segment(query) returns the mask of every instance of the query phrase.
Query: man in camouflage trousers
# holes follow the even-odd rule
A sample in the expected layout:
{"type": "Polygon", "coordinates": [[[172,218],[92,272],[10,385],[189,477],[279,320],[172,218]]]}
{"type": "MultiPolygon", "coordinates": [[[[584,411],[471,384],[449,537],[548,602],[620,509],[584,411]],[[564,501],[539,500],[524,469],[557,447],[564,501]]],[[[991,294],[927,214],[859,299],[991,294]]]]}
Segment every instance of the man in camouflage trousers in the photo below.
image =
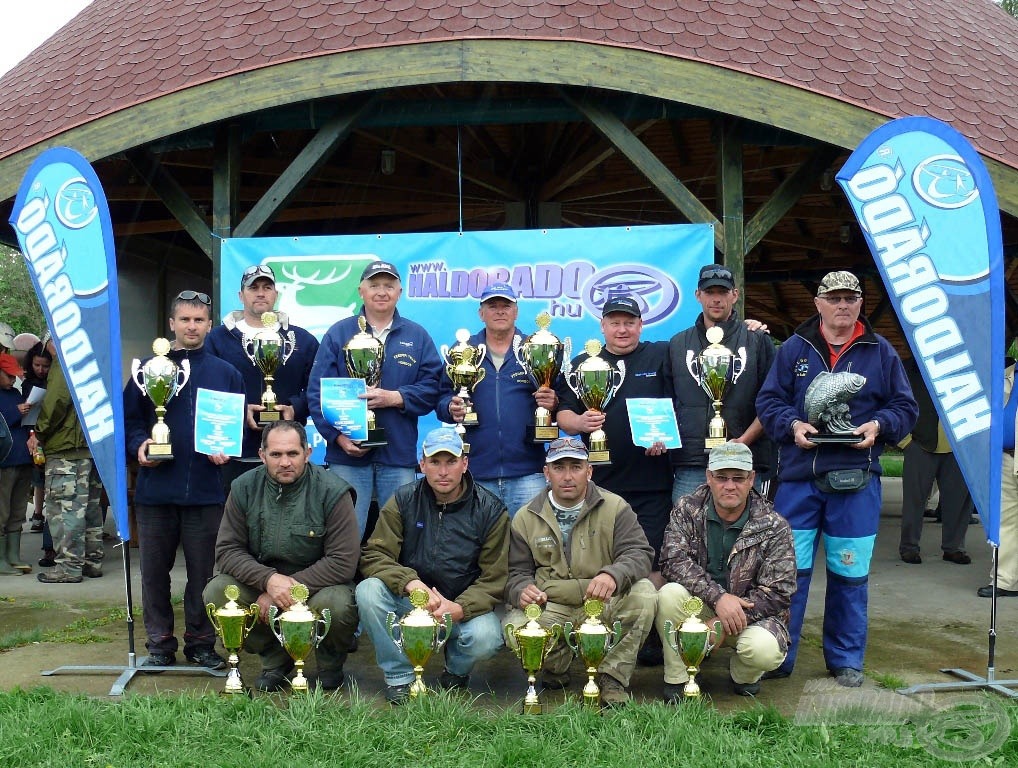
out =
{"type": "Polygon", "coordinates": [[[45,508],[56,551],[55,568],[38,573],[38,581],[46,583],[80,583],[83,577],[97,578],[102,576],[101,564],[104,557],[102,538],[103,521],[100,506],[101,484],[52,341],[47,346],[54,359],[47,381],[48,385],[36,426],[36,436],[43,446],[47,458],[45,508]]]}

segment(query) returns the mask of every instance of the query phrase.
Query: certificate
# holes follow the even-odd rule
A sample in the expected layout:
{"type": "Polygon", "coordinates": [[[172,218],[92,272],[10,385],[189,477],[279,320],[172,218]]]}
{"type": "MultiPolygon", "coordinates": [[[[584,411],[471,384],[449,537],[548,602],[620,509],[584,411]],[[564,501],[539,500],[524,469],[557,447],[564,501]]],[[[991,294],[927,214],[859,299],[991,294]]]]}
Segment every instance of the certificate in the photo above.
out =
{"type": "Polygon", "coordinates": [[[679,434],[672,400],[668,398],[627,398],[626,402],[632,436],[634,445],[648,448],[657,442],[664,444],[667,449],[680,448],[682,444],[679,434]]]}
{"type": "Polygon", "coordinates": [[[233,457],[241,457],[243,433],[246,411],[246,396],[241,393],[231,393],[198,388],[196,398],[194,434],[196,452],[209,455],[222,454],[233,457]]]}
{"type": "Polygon", "coordinates": [[[354,441],[362,441],[368,439],[367,414],[367,400],[358,396],[366,393],[366,385],[364,379],[356,378],[321,378],[321,406],[323,416],[328,423],[354,441]]]}

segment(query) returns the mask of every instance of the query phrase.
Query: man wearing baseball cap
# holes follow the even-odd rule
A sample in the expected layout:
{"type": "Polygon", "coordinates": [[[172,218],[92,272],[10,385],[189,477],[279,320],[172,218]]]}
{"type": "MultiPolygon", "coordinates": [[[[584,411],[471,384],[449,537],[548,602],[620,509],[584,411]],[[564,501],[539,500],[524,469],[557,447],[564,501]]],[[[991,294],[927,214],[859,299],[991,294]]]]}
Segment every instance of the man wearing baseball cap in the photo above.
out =
{"type": "Polygon", "coordinates": [[[823,650],[827,668],[841,686],[860,687],[868,628],[868,573],[879,522],[881,501],[879,457],[885,444],[897,444],[912,430],[919,412],[901,360],[889,342],[875,333],[861,313],[863,297],[859,279],[848,271],[835,271],[823,276],[814,299],[817,315],[801,324],[780,348],[756,401],[759,418],[779,449],[779,485],[774,505],[791,524],[796,544],[798,587],[791,605],[791,643],[786,661],[771,676],[789,676],[795,663],[817,545],[823,536],[827,573],[823,650]],[[847,421],[858,442],[812,442],[821,429],[808,421],[807,393],[813,406],[838,405],[837,419],[847,421]],[[817,380],[827,394],[814,398],[810,388],[817,380]]]}
{"type": "MultiPolygon", "coordinates": [[[[468,345],[486,345],[486,352],[481,364],[487,373],[472,392],[473,407],[478,416],[478,424],[468,430],[467,437],[471,445],[471,473],[479,484],[491,491],[505,503],[511,518],[545,486],[542,470],[545,454],[544,446],[527,440],[527,427],[532,424],[535,405],[553,412],[559,401],[551,387],[534,388],[516,355],[517,340],[522,341],[524,334],[515,325],[518,316],[517,295],[508,283],[497,282],[488,285],[481,294],[478,314],[485,327],[468,339],[468,345]]],[[[441,376],[442,393],[435,411],[441,419],[462,422],[465,412],[463,400],[457,396],[449,376],[441,376]]]]}
{"type": "MultiPolygon", "coordinates": [[[[591,482],[592,471],[584,443],[576,437],[555,439],[549,446],[544,471],[548,486],[517,514],[511,524],[506,600],[516,609],[505,620],[519,627],[527,621],[521,611],[534,602],[544,609],[539,621],[546,627],[570,621],[577,625],[584,620],[583,603],[591,597],[606,601],[606,609],[600,620],[609,625],[618,619],[622,626],[621,640],[600,663],[598,683],[602,706],[618,706],[629,702],[628,688],[641,644],[651,631],[658,596],[649,578],[653,552],[631,506],[623,498],[591,482]]],[[[562,643],[545,660],[543,680],[545,687],[564,688],[569,684],[570,649],[562,643]]]]}
{"type": "MultiPolygon", "coordinates": [[[[660,588],[656,625],[663,637],[666,619],[678,628],[689,615],[682,607],[691,596],[701,599],[705,607],[700,619],[715,626],[715,642],[734,648],[729,670],[734,693],[741,695],[757,695],[762,674],[778,667],[784,660],[789,641],[788,628],[790,598],[796,589],[796,559],[790,526],[754,488],[754,457],[749,447],[732,440],[710,450],[706,474],[707,484],[680,498],[672,511],[661,554],[662,573],[669,582],[660,588]]],[[[667,703],[680,701],[689,675],[677,653],[665,653],[664,698],[667,703]]]]}
{"type": "Polygon", "coordinates": [[[209,352],[232,364],[243,375],[248,414],[241,457],[222,466],[223,487],[228,494],[234,480],[246,472],[262,465],[259,455],[262,428],[257,421],[257,413],[264,410],[261,400],[265,385],[264,377],[245,352],[247,338],[263,330],[263,313],[274,312],[276,318],[271,328],[279,334],[281,343],[288,343],[293,351],[274,373],[273,390],[277,396],[277,409],[282,420],[295,420],[304,425],[309,415],[306,393],[309,377],[319,345],[318,340],[306,330],[290,323],[287,314],[274,311],[278,295],[274,271],[267,264],[256,264],[248,267],[243,271],[238,295],[243,309],[233,311],[208,334],[205,345],[209,352]]]}
{"type": "Polygon", "coordinates": [[[440,622],[447,613],[455,623],[445,649],[445,669],[438,681],[444,689],[466,689],[474,665],[494,655],[503,645],[500,623],[492,610],[502,601],[506,581],[508,517],[504,503],[474,482],[468,470],[462,440],[452,428],[442,426],[426,434],[419,466],[424,478],[401,486],[380,510],[378,522],[362,549],[360,568],[364,578],[355,591],[363,629],[370,635],[386,684],[385,699],[394,705],[405,703],[414,677],[413,668],[389,636],[385,620],[391,611],[401,617],[411,610],[410,593],[419,588],[427,594],[427,608],[440,622]]]}
{"type": "Polygon", "coordinates": [[[323,337],[309,379],[307,394],[309,410],[318,430],[326,442],[326,459],[329,469],[353,486],[356,494],[356,513],[362,538],[366,529],[371,501],[375,497],[381,507],[400,486],[414,481],[419,417],[434,409],[437,402],[442,364],[433,340],[422,326],[401,316],[396,307],[402,290],[398,269],[388,261],[376,260],[364,268],[358,290],[363,303],[358,314],[335,323],[323,337]],[[387,445],[364,449],[327,420],[322,412],[321,383],[322,378],[350,378],[344,357],[344,347],[359,330],[359,318],[366,320],[366,330],[384,344],[380,385],[368,387],[364,397],[376,416],[377,426],[385,430],[387,445]]]}

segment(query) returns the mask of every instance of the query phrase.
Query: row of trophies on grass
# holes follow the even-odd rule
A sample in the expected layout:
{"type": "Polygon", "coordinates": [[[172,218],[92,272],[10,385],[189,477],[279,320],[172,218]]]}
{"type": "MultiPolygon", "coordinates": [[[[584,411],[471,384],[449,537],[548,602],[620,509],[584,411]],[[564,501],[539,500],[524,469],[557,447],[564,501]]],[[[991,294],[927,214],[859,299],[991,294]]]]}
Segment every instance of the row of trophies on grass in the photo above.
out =
{"type": "MultiPolygon", "coordinates": [[[[598,707],[600,691],[595,681],[598,666],[622,638],[620,621],[610,627],[601,622],[604,601],[591,598],[584,602],[585,619],[576,629],[571,622],[546,628],[537,621],[543,610],[536,604],[529,604],[524,611],[528,620],[521,628],[507,623],[505,630],[506,643],[520,661],[529,682],[523,705],[523,714],[539,714],[543,710],[536,688],[536,676],[558,641],[564,640],[586,668],[588,679],[582,693],[584,705],[598,707]]],[[[400,620],[392,611],[386,616],[389,636],[413,667],[415,678],[408,693],[412,699],[426,695],[428,690],[422,679],[423,670],[431,656],[445,645],[452,632],[452,620],[448,613],[438,620],[426,609],[428,593],[416,588],[409,597],[413,608],[400,620]]],[[[281,645],[294,661],[297,672],[290,686],[294,692],[308,692],[308,684],[303,672],[305,660],[327,634],[331,625],[331,612],[326,608],[318,615],[305,604],[309,594],[306,585],[296,584],[289,590],[295,604],[281,614],[274,605],[269,608],[269,626],[281,645]]],[[[236,603],[240,591],[235,584],[225,588],[226,604],[218,608],[212,603],[207,604],[207,612],[228,654],[228,670],[223,695],[249,694],[239,672],[239,652],[260,614],[257,603],[245,608],[236,603]]],[[[695,679],[699,666],[716,643],[716,631],[698,618],[704,603],[694,596],[681,606],[688,616],[677,629],[670,620],[664,623],[666,642],[680,657],[688,670],[689,679],[684,688],[684,695],[691,698],[700,697],[700,689],[695,679]]]]}

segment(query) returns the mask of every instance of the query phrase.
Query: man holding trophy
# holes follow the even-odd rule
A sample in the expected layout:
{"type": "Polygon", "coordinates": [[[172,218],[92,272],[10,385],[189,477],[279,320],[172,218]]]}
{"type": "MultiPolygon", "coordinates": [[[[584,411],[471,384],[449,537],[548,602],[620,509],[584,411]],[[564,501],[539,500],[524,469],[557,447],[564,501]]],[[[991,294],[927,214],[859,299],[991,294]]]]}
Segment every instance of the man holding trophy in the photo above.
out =
{"type": "MultiPolygon", "coordinates": [[[[553,412],[559,402],[555,391],[547,386],[534,387],[524,362],[517,354],[523,335],[515,325],[518,315],[517,296],[509,284],[493,283],[482,292],[478,314],[485,327],[467,340],[467,344],[477,348],[483,344],[487,352],[479,363],[486,375],[475,386],[472,393],[473,409],[476,413],[476,425],[468,427],[467,438],[471,445],[470,458],[471,474],[479,484],[498,496],[506,506],[511,517],[544,487],[545,480],[541,470],[544,462],[544,445],[528,440],[527,433],[534,417],[525,418],[524,414],[533,414],[535,406],[553,412]]],[[[456,393],[448,376],[442,376],[443,391],[435,411],[441,419],[461,423],[466,415],[465,402],[456,393]]]]}
{"type": "Polygon", "coordinates": [[[778,351],[774,363],[757,398],[757,413],[769,436],[779,444],[779,485],[774,504],[792,526],[796,544],[798,587],[791,604],[791,643],[787,659],[771,676],[789,676],[795,663],[818,540],[823,535],[827,572],[823,643],[826,666],[841,686],[860,687],[868,626],[868,573],[881,511],[880,457],[884,444],[897,444],[912,430],[919,412],[900,358],[887,340],[876,334],[861,313],[863,297],[859,279],[848,271],[834,271],[822,278],[814,301],[818,315],[800,325],[778,351]]]}
{"type": "Polygon", "coordinates": [[[445,669],[438,682],[445,689],[466,689],[474,665],[494,655],[503,645],[502,631],[494,607],[502,601],[506,578],[508,517],[505,506],[492,494],[475,483],[468,470],[462,440],[453,429],[447,427],[431,430],[423,442],[420,468],[424,478],[402,486],[382,507],[376,527],[363,547],[360,566],[364,579],[355,589],[362,626],[370,636],[386,683],[385,699],[395,706],[406,702],[415,678],[414,667],[392,640],[386,619],[391,612],[401,617],[413,608],[410,597],[416,589],[427,593],[424,608],[440,623],[448,613],[453,626],[445,644],[445,669]]]}
{"type": "Polygon", "coordinates": [[[331,628],[316,650],[317,674],[309,683],[329,691],[344,683],[343,665],[358,621],[353,588],[359,553],[356,519],[350,486],[334,474],[308,462],[311,452],[303,425],[293,421],[279,421],[267,425],[262,432],[261,466],[237,479],[228,498],[216,545],[217,576],[204,589],[205,602],[223,606],[226,587],[234,583],[240,588],[239,605],[258,604],[260,618],[248,636],[244,648],[261,656],[262,670],[254,685],[261,691],[282,690],[295,663],[273,635],[268,623],[270,605],[284,612],[294,604],[290,589],[297,583],[305,585],[310,593],[307,607],[320,614],[325,607],[331,612],[331,628]]]}
{"type": "Polygon", "coordinates": [[[222,324],[212,329],[206,342],[209,352],[229,362],[243,374],[248,406],[248,414],[241,457],[223,466],[224,487],[228,495],[233,481],[242,474],[259,466],[260,432],[268,420],[294,420],[304,424],[309,415],[305,390],[320,342],[303,328],[290,324],[286,314],[273,312],[278,295],[273,270],[267,264],[249,266],[242,274],[239,296],[243,307],[228,314],[222,324]]]}
{"type": "Polygon", "coordinates": [[[135,497],[140,550],[144,617],[149,655],[143,666],[161,667],[174,665],[177,646],[170,589],[170,574],[178,548],[182,543],[187,571],[187,583],[184,594],[184,656],[195,664],[220,669],[226,662],[214,651],[215,633],[207,614],[201,592],[213,574],[215,543],[225,503],[220,467],[230,459],[222,453],[208,455],[196,452],[195,439],[198,389],[244,394],[243,378],[234,366],[207,352],[204,343],[211,326],[212,313],[211,298],[203,292],[181,291],[171,303],[169,326],[175,340],[171,348],[164,338],[156,340],[156,356],[133,366],[143,378],[128,382],[123,393],[127,454],[140,462],[135,497]],[[165,411],[165,424],[157,415],[165,411]]]}

